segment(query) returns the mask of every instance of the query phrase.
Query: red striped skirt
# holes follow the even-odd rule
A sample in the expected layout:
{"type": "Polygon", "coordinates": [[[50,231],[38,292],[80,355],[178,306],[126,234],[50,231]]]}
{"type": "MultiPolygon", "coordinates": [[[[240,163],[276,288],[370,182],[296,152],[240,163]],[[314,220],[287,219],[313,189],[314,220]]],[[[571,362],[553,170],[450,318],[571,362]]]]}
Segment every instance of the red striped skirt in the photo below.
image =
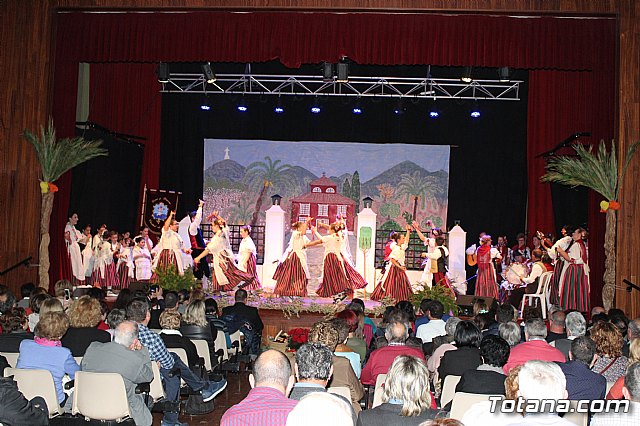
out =
{"type": "Polygon", "coordinates": [[[335,253],[328,253],[324,260],[323,277],[322,285],[316,290],[319,297],[329,297],[352,288],[343,269],[342,264],[335,253]]]}
{"type": "Polygon", "coordinates": [[[367,286],[367,282],[365,280],[355,269],[344,257],[342,254],[343,262],[348,281],[349,281],[350,288],[354,290],[363,288],[367,286]]]}
{"type": "Polygon", "coordinates": [[[389,296],[397,301],[410,300],[413,293],[409,279],[405,271],[398,267],[392,264],[388,266],[390,268],[385,280],[379,283],[371,295],[371,300],[382,300],[385,296],[389,296]]]}
{"type": "Polygon", "coordinates": [[[66,262],[63,263],[63,267],[62,276],[65,277],[69,277],[68,279],[74,287],[77,286],[81,286],[86,284],[84,280],[79,280],[73,273],[73,269],[72,265],[71,256],[68,250],[66,250],[67,257],[66,258],[66,262]]]}
{"type": "Polygon", "coordinates": [[[435,284],[445,288],[449,290],[451,294],[451,296],[455,298],[455,293],[453,289],[452,285],[449,279],[446,274],[447,273],[441,272],[437,272],[433,274],[433,280],[435,284]]]}
{"type": "Polygon", "coordinates": [[[478,263],[478,269],[475,292],[476,296],[490,297],[498,299],[498,286],[496,281],[494,269],[491,266],[491,264],[478,263]]]}
{"type": "Polygon", "coordinates": [[[93,271],[92,278],[93,285],[96,287],[105,288],[118,288],[119,284],[118,273],[117,275],[116,266],[114,263],[109,263],[111,264],[105,265],[104,271],[104,277],[100,272],[99,268],[93,271]]]}
{"type": "Polygon", "coordinates": [[[302,297],[307,296],[307,291],[308,279],[301,262],[295,252],[291,252],[284,262],[283,262],[278,265],[274,274],[273,278],[276,282],[274,293],[281,296],[298,296],[302,297]]]}
{"type": "MultiPolygon", "coordinates": [[[[174,251],[167,249],[163,249],[160,253],[156,268],[165,268],[173,264],[178,272],[178,266],[174,251]]],[[[157,284],[158,282],[158,278],[154,270],[150,282],[157,284]]]]}
{"type": "MultiPolygon", "coordinates": [[[[240,284],[244,282],[246,287],[253,285],[254,279],[252,275],[237,268],[233,260],[223,255],[219,255],[221,268],[224,275],[227,279],[228,283],[224,285],[219,284],[214,270],[211,275],[211,288],[215,291],[230,291],[240,284]]],[[[213,261],[216,261],[215,257],[213,261]]]]}
{"type": "Polygon", "coordinates": [[[560,284],[559,304],[562,309],[567,310],[576,310],[580,312],[590,312],[590,296],[589,277],[584,271],[584,265],[570,264],[566,265],[566,270],[564,274],[563,280],[560,284]]]}
{"type": "Polygon", "coordinates": [[[121,263],[118,268],[119,287],[118,288],[120,289],[129,287],[131,279],[129,275],[129,266],[125,263],[121,263]]]}
{"type": "Polygon", "coordinates": [[[257,274],[257,260],[255,254],[252,253],[249,258],[247,262],[247,272],[253,279],[252,283],[243,287],[246,290],[257,290],[261,288],[261,284],[259,278],[257,274]]]}
{"type": "Polygon", "coordinates": [[[565,262],[557,258],[555,265],[552,277],[550,284],[550,292],[549,301],[551,305],[559,305],[560,281],[561,276],[562,272],[565,262]]]}

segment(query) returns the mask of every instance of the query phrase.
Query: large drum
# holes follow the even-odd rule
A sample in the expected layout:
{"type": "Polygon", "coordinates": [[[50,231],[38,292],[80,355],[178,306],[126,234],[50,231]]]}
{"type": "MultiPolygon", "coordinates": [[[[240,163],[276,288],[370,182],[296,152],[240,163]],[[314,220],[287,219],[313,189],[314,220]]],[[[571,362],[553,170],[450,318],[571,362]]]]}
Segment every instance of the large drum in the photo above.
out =
{"type": "Polygon", "coordinates": [[[524,264],[517,262],[510,264],[507,269],[505,273],[505,277],[508,282],[513,285],[513,287],[525,286],[521,280],[522,277],[526,277],[528,274],[528,268],[524,264]]]}

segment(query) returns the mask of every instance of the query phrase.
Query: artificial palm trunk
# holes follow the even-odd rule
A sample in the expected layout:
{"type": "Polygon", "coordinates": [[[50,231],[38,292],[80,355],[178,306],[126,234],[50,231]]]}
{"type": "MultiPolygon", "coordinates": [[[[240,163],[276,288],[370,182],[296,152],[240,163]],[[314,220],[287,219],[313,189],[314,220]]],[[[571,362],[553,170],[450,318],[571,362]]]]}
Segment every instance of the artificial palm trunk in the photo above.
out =
{"type": "Polygon", "coordinates": [[[604,246],[605,258],[604,287],[603,285],[602,296],[604,306],[607,311],[613,306],[615,294],[616,264],[616,249],[615,251],[616,237],[617,219],[615,210],[610,209],[606,211],[606,222],[604,246]]]}
{"type": "Polygon", "coordinates": [[[270,186],[269,182],[265,181],[262,188],[256,201],[255,209],[251,220],[250,226],[253,227],[255,226],[258,220],[259,214],[261,209],[262,203],[263,198],[266,192],[267,187],[270,186]]]}
{"type": "Polygon", "coordinates": [[[42,195],[41,217],[40,228],[39,264],[39,286],[48,290],[49,286],[49,273],[50,263],[49,254],[50,236],[49,232],[50,222],[54,199],[54,192],[49,192],[42,195]]]}

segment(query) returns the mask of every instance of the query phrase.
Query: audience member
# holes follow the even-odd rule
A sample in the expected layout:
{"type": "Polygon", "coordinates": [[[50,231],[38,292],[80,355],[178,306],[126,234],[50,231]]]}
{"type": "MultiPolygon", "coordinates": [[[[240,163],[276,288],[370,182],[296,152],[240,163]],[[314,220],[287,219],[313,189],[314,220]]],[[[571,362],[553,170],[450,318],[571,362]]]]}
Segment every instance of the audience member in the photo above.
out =
{"type": "Polygon", "coordinates": [[[350,404],[343,397],[329,393],[313,392],[301,398],[299,402],[288,415],[286,421],[286,426],[323,426],[330,424],[333,426],[353,426],[355,421],[350,404]]]}
{"type": "Polygon", "coordinates": [[[180,298],[179,297],[177,292],[173,291],[168,291],[164,293],[165,310],[173,310],[178,311],[178,307],[180,298]]]}
{"type": "Polygon", "coordinates": [[[23,340],[33,340],[33,334],[28,331],[28,322],[25,310],[23,308],[15,307],[3,313],[5,314],[0,316],[0,326],[2,330],[2,334],[0,334],[0,352],[17,353],[20,351],[20,345],[23,340]]]}
{"type": "Polygon", "coordinates": [[[424,360],[409,355],[400,355],[395,358],[388,371],[384,385],[384,389],[382,397],[382,404],[377,407],[361,412],[358,418],[357,426],[417,425],[426,420],[435,418],[437,411],[431,409],[432,403],[429,382],[429,375],[424,360]]]}
{"type": "Polygon", "coordinates": [[[62,279],[57,281],[54,285],[54,297],[61,301],[65,310],[70,303],[72,299],[73,291],[73,286],[69,280],[62,279]]]}
{"type": "MultiPolygon", "coordinates": [[[[437,336],[433,338],[432,343],[432,348],[434,353],[440,346],[446,344],[454,342],[454,336],[455,330],[457,326],[461,319],[457,317],[449,317],[445,322],[445,335],[441,336],[437,336]]],[[[426,351],[424,355],[427,355],[426,351]]]]}
{"type": "Polygon", "coordinates": [[[592,368],[593,371],[604,376],[607,382],[615,382],[617,379],[625,374],[628,364],[628,358],[622,355],[623,338],[616,326],[608,322],[600,322],[596,323],[591,329],[590,336],[595,342],[598,358],[592,368]]]}
{"type": "Polygon", "coordinates": [[[40,292],[39,293],[37,288],[30,299],[30,308],[31,312],[28,316],[29,326],[29,330],[34,331],[37,324],[39,320],[39,313],[42,303],[50,297],[48,294],[40,292]]]}
{"type": "Polygon", "coordinates": [[[552,342],[551,345],[555,347],[563,353],[567,362],[569,359],[569,354],[572,340],[585,335],[586,331],[586,321],[580,312],[575,311],[567,314],[565,320],[567,337],[558,339],[552,342]]]}
{"type": "Polygon", "coordinates": [[[338,331],[338,344],[334,352],[336,356],[347,358],[350,362],[355,374],[359,379],[361,372],[361,358],[359,354],[353,351],[353,349],[347,345],[347,342],[350,331],[349,326],[345,320],[340,318],[334,318],[329,321],[338,331]]]}
{"type": "MultiPolygon", "coordinates": [[[[212,330],[205,314],[205,304],[203,300],[198,299],[192,300],[185,310],[185,313],[182,317],[182,322],[179,328],[180,337],[193,340],[205,340],[209,348],[209,355],[212,365],[217,365],[217,360],[215,345],[215,340],[217,333],[215,329],[216,335],[212,335],[212,330]]],[[[161,328],[165,328],[160,321],[161,328]]]]}
{"type": "Polygon", "coordinates": [[[597,324],[601,322],[609,322],[609,318],[607,314],[603,312],[604,313],[599,313],[591,317],[591,321],[589,329],[590,330],[597,324]]]}
{"type": "Polygon", "coordinates": [[[124,381],[129,406],[130,414],[136,425],[141,426],[151,426],[153,420],[149,409],[145,403],[143,396],[135,392],[136,386],[141,383],[152,382],[153,374],[149,352],[140,342],[138,338],[139,330],[138,324],[132,321],[124,321],[118,325],[115,330],[114,341],[106,343],[94,342],[88,347],[81,363],[82,371],[102,373],[117,373],[121,375],[124,381]]]}
{"type": "Polygon", "coordinates": [[[181,316],[177,311],[173,310],[170,311],[166,310],[160,315],[159,323],[160,321],[161,330],[159,334],[167,348],[182,348],[186,352],[190,369],[194,369],[199,360],[199,356],[195,344],[181,333],[181,316]]]}
{"type": "MultiPolygon", "coordinates": [[[[440,344],[433,352],[433,353],[427,360],[427,367],[432,376],[434,382],[438,382],[438,369],[440,365],[442,357],[444,356],[445,352],[458,349],[455,345],[455,334],[458,324],[462,321],[456,317],[450,317],[445,324],[446,340],[449,342],[440,344]]],[[[443,336],[440,336],[433,339],[444,340],[443,336]]]]}
{"type": "Polygon", "coordinates": [[[34,284],[29,282],[21,285],[20,290],[21,300],[17,302],[17,306],[25,309],[30,307],[29,301],[31,294],[36,288],[34,284]]]}
{"type": "Polygon", "coordinates": [[[177,309],[179,313],[184,314],[186,307],[189,303],[190,292],[186,289],[182,289],[178,291],[178,300],[177,309]]]}
{"type": "Polygon", "coordinates": [[[346,309],[336,314],[336,318],[345,321],[348,327],[348,332],[347,341],[343,343],[350,348],[352,352],[355,352],[362,360],[366,357],[367,347],[366,342],[362,336],[357,336],[356,334],[359,327],[359,317],[352,309],[346,309]]]}
{"type": "Polygon", "coordinates": [[[615,325],[621,333],[623,337],[627,337],[628,333],[628,328],[629,320],[621,309],[611,308],[608,313],[609,318],[611,323],[615,325]]]}
{"type": "Polygon", "coordinates": [[[55,298],[48,298],[41,303],[40,310],[40,316],[48,312],[64,312],[64,308],[62,303],[59,299],[55,298]]]}
{"type": "Polygon", "coordinates": [[[428,305],[426,314],[429,319],[429,322],[420,326],[415,335],[424,343],[432,342],[433,338],[437,336],[441,336],[446,334],[445,327],[445,323],[442,319],[444,308],[441,302],[434,300],[428,305]]]}
{"type": "MultiPolygon", "coordinates": [[[[355,412],[359,413],[361,409],[359,403],[360,399],[364,396],[364,387],[355,374],[348,359],[332,355],[333,374],[330,382],[330,386],[341,386],[346,387],[350,390],[351,403],[355,412]]],[[[323,344],[329,348],[333,353],[339,341],[339,335],[337,330],[334,325],[329,322],[324,321],[314,324],[309,333],[309,343],[318,342],[323,344]]]]}
{"type": "MultiPolygon", "coordinates": [[[[247,291],[243,289],[239,289],[235,293],[234,297],[235,301],[234,305],[223,308],[222,313],[223,320],[228,323],[230,317],[232,322],[238,322],[240,321],[248,323],[249,327],[244,327],[241,330],[245,336],[245,343],[251,354],[258,354],[260,350],[261,337],[264,326],[259,314],[258,309],[247,305],[246,302],[248,296],[247,291]]],[[[229,330],[230,334],[236,330],[229,330]]]]}
{"type": "Polygon", "coordinates": [[[568,398],[572,400],[586,399],[590,400],[599,399],[604,399],[606,390],[606,379],[601,375],[592,371],[591,368],[596,361],[596,346],[592,339],[585,336],[581,336],[571,341],[571,349],[569,354],[570,360],[565,363],[558,363],[566,378],[566,386],[568,394],[568,398]]]}
{"type": "Polygon", "coordinates": [[[517,317],[516,309],[509,303],[503,303],[496,308],[495,315],[495,321],[491,322],[488,327],[486,334],[499,335],[499,326],[506,323],[516,321],[517,317]]]}
{"type": "Polygon", "coordinates": [[[505,374],[515,366],[523,364],[530,360],[536,360],[554,362],[564,362],[566,357],[557,349],[548,344],[545,340],[547,332],[546,326],[544,322],[541,318],[533,318],[526,321],[525,328],[525,337],[526,341],[512,348],[508,362],[504,367],[505,374]]]}
{"type": "Polygon", "coordinates": [[[23,394],[19,391],[16,383],[12,377],[4,377],[0,374],[0,411],[0,424],[9,425],[19,425],[42,426],[49,425],[49,417],[48,408],[45,401],[42,397],[37,396],[30,400],[26,399],[23,394]]]}
{"type": "MultiPolygon", "coordinates": [[[[608,399],[623,399],[624,397],[622,390],[624,386],[624,376],[621,376],[614,384],[610,389],[606,397],[608,399]]],[[[631,346],[629,356],[629,365],[640,361],[640,339],[635,339],[631,342],[631,346]]]]}
{"type": "Polygon", "coordinates": [[[405,343],[408,337],[408,333],[406,325],[401,322],[393,322],[388,325],[385,332],[388,345],[379,349],[374,350],[371,354],[368,361],[362,371],[361,380],[363,384],[375,385],[378,374],[386,374],[389,368],[397,356],[402,355],[412,355],[425,361],[424,353],[419,349],[408,347],[405,343]]]}
{"type": "Polygon", "coordinates": [[[452,350],[445,353],[442,358],[438,370],[438,378],[443,384],[447,375],[456,375],[461,376],[464,371],[468,369],[474,369],[482,364],[479,347],[483,335],[473,321],[461,321],[456,328],[454,337],[456,350],[452,350]]]}
{"type": "Polygon", "coordinates": [[[640,338],[640,318],[630,321],[627,328],[627,341],[623,347],[623,356],[629,356],[630,345],[633,340],[640,338]]]}
{"type": "Polygon", "coordinates": [[[606,310],[601,306],[596,306],[591,309],[591,311],[590,316],[592,317],[599,314],[606,314],[606,310]]]}
{"type": "Polygon", "coordinates": [[[65,405],[66,398],[61,381],[66,373],[72,380],[79,367],[68,348],[62,347],[60,340],[69,327],[69,318],[62,312],[50,312],[41,317],[36,327],[34,340],[23,340],[20,345],[20,351],[16,367],[24,369],[43,369],[51,372],[54,382],[60,407],[65,405]]]}
{"type": "Polygon", "coordinates": [[[421,316],[417,318],[414,325],[416,327],[416,331],[419,327],[419,326],[425,324],[429,322],[429,319],[427,315],[428,307],[429,303],[433,300],[428,298],[423,298],[420,303],[419,312],[421,316]]]}
{"type": "Polygon", "coordinates": [[[354,312],[361,311],[364,316],[364,324],[371,325],[373,333],[376,333],[377,327],[373,320],[365,315],[365,304],[363,300],[359,298],[353,298],[351,302],[347,305],[347,309],[353,310],[354,312]]]}
{"type": "Polygon", "coordinates": [[[133,294],[129,288],[124,288],[119,292],[115,302],[114,303],[113,308],[116,309],[121,309],[126,310],[126,308],[128,304],[133,298],[133,294]]]}
{"type": "Polygon", "coordinates": [[[505,395],[504,381],[506,377],[504,373],[503,368],[509,358],[510,350],[509,344],[499,336],[487,335],[482,340],[480,344],[480,353],[482,360],[482,364],[475,369],[468,369],[462,373],[461,379],[456,387],[456,392],[460,392],[495,395],[505,395]]]}
{"type": "Polygon", "coordinates": [[[225,322],[220,318],[220,314],[217,303],[214,299],[209,297],[210,298],[205,299],[205,315],[208,322],[211,330],[212,336],[216,336],[220,333],[224,333],[227,332],[227,328],[225,322]]]}
{"type": "Polygon", "coordinates": [[[592,419],[590,425],[593,426],[607,426],[611,425],[620,426],[637,426],[640,422],[640,363],[634,363],[628,369],[624,377],[624,386],[622,390],[625,399],[630,401],[629,411],[625,412],[621,411],[617,413],[613,412],[601,413],[595,414],[592,419]]]}
{"type": "Polygon", "coordinates": [[[107,332],[96,328],[102,317],[99,301],[86,295],[81,297],[72,303],[69,309],[68,314],[70,326],[66,333],[62,339],[62,345],[70,350],[74,357],[82,357],[91,343],[95,341],[99,342],[106,343],[111,341],[111,335],[107,332]]]}
{"type": "Polygon", "coordinates": [[[510,322],[499,324],[499,336],[503,338],[509,345],[511,349],[521,342],[521,331],[520,326],[516,323],[510,320],[510,322]]]}
{"type": "Polygon", "coordinates": [[[119,324],[126,320],[126,309],[117,309],[113,308],[107,316],[106,322],[109,327],[108,333],[112,336],[112,340],[115,333],[115,330],[119,324]]]}
{"type": "Polygon", "coordinates": [[[546,339],[545,340],[550,343],[556,340],[561,339],[567,338],[567,334],[565,331],[565,320],[566,316],[563,310],[557,310],[550,314],[550,324],[546,339]]]}
{"type": "Polygon", "coordinates": [[[16,299],[13,293],[9,289],[6,285],[0,285],[0,314],[1,314],[13,308],[16,302],[16,299]]]}
{"type": "Polygon", "coordinates": [[[249,382],[252,388],[246,398],[226,411],[221,420],[221,426],[251,425],[260,426],[284,426],[288,415],[298,402],[287,397],[294,384],[294,378],[292,374],[291,365],[287,357],[280,352],[273,350],[267,350],[258,356],[253,367],[253,371],[249,376],[249,382]]]}

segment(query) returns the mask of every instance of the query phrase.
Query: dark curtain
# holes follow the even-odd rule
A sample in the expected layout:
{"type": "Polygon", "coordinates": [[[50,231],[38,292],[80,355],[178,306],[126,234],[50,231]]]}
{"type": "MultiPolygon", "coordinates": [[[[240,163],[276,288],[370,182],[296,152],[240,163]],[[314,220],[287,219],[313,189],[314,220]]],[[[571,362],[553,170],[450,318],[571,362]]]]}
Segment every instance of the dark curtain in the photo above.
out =
{"type": "Polygon", "coordinates": [[[90,223],[94,234],[100,224],[106,223],[109,230],[115,230],[119,232],[129,231],[135,236],[137,228],[137,213],[139,200],[138,187],[139,189],[144,150],[144,146],[115,137],[111,134],[95,130],[87,130],[77,129],[77,135],[89,140],[103,140],[102,147],[108,151],[108,156],[95,158],[74,168],[70,202],[70,211],[77,213],[80,219],[78,229],[90,223]]]}

